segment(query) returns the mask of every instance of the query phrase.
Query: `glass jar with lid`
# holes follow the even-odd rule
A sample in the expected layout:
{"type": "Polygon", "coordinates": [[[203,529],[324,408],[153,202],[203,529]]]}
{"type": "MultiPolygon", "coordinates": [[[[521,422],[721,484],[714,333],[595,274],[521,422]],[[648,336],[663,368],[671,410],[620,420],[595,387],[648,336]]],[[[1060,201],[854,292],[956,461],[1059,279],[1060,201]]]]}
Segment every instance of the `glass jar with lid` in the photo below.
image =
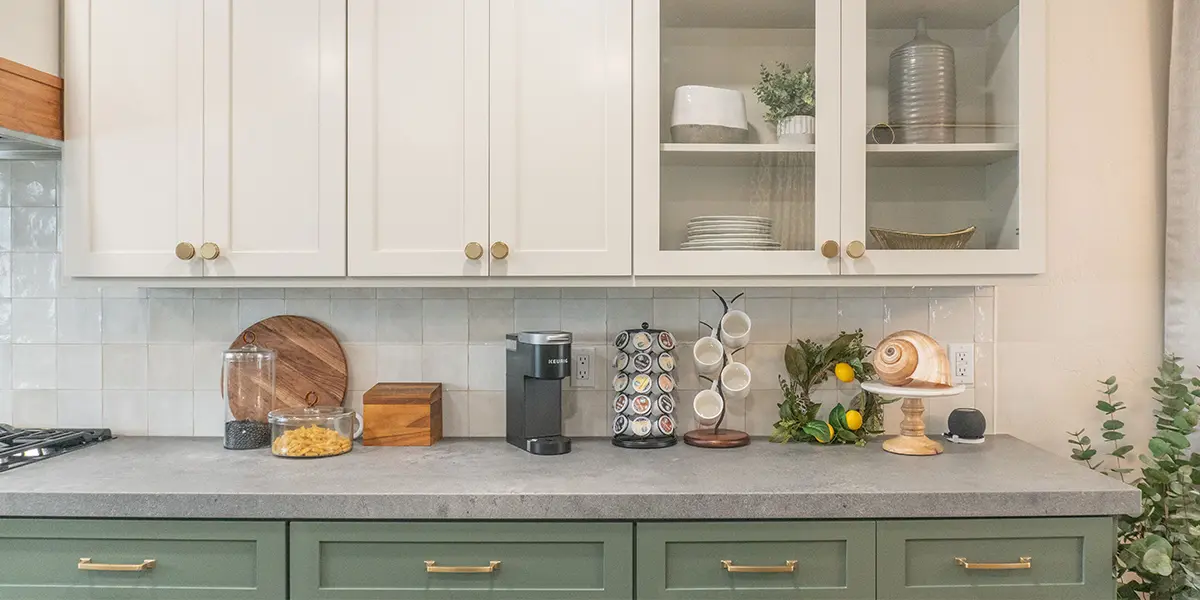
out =
{"type": "MultiPolygon", "coordinates": [[[[340,455],[350,451],[355,433],[355,411],[339,406],[310,406],[298,408],[282,408],[269,412],[272,454],[284,457],[320,457],[340,455]]],[[[316,395],[310,392],[309,397],[316,395]]]]}
{"type": "Polygon", "coordinates": [[[274,350],[256,345],[254,332],[246,332],[243,336],[243,346],[226,350],[222,356],[221,392],[227,408],[224,441],[225,448],[237,450],[263,448],[271,442],[268,420],[275,398],[276,354],[274,350]]]}

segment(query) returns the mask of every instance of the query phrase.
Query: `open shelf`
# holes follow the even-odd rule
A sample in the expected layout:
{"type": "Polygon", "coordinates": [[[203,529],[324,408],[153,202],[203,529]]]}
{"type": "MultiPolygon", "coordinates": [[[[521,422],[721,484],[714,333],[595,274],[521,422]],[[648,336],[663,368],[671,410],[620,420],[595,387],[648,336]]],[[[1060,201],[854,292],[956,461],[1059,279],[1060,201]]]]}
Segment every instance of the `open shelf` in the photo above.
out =
{"type": "Polygon", "coordinates": [[[687,144],[665,143],[660,146],[661,165],[670,166],[754,166],[759,164],[764,156],[780,156],[796,154],[811,154],[815,152],[815,145],[749,144],[687,144]]]}
{"type": "Polygon", "coordinates": [[[867,166],[886,167],[939,167],[962,166],[984,166],[1017,156],[1018,152],[1018,143],[965,143],[963,144],[867,144],[867,166]]]}

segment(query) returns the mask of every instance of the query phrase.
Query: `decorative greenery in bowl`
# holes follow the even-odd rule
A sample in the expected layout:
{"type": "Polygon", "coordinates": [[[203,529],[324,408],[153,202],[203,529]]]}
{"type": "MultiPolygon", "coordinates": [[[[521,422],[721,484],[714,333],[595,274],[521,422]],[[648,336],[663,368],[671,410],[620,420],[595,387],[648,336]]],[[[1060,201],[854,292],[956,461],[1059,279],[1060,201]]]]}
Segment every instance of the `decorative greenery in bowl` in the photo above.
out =
{"type": "Polygon", "coordinates": [[[785,348],[785,366],[790,379],[778,378],[785,398],[778,406],[780,418],[774,425],[771,441],[784,443],[792,441],[865,445],[868,439],[883,432],[883,405],[891,402],[871,393],[860,390],[851,403],[849,410],[839,403],[830,412],[827,420],[818,419],[821,405],[812,400],[812,389],[828,379],[842,363],[853,369],[851,380],[864,381],[874,378],[874,367],[867,359],[874,349],[863,344],[863,334],[861,329],[851,333],[842,332],[840,336],[826,346],[810,340],[799,340],[785,348]],[[856,419],[852,412],[858,412],[856,419]]]}
{"type": "Polygon", "coordinates": [[[765,65],[760,66],[760,83],[752,88],[759,101],[768,108],[765,117],[768,122],[777,124],[792,116],[815,116],[815,83],[812,64],[797,72],[788,65],[779,61],[776,70],[771,70],[765,65]]]}
{"type": "Polygon", "coordinates": [[[1083,430],[1069,433],[1073,459],[1137,487],[1141,492],[1142,512],[1135,516],[1121,515],[1118,520],[1117,545],[1114,568],[1118,597],[1122,600],[1200,600],[1200,454],[1191,450],[1188,436],[1200,423],[1200,378],[1184,378],[1180,358],[1170,355],[1162,361],[1151,389],[1160,408],[1154,411],[1155,435],[1148,441],[1149,455],[1138,456],[1142,465],[1141,477],[1132,478],[1133,469],[1121,466],[1135,447],[1124,443],[1124,423],[1115,416],[1128,407],[1113,399],[1118,387],[1115,376],[1103,381],[1105,398],[1097,402],[1096,408],[1105,415],[1102,437],[1114,447],[1106,455],[1114,459],[1115,467],[1105,468],[1105,458],[1092,462],[1098,453],[1083,430]]]}

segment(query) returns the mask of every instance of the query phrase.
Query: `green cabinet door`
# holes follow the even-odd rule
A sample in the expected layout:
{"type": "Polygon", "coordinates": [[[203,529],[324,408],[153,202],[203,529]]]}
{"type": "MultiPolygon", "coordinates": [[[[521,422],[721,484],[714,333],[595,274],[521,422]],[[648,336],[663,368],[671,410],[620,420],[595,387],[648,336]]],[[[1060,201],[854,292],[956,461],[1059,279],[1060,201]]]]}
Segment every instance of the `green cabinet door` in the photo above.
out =
{"type": "Polygon", "coordinates": [[[936,600],[940,599],[1015,600],[1111,600],[1115,594],[1112,566],[1115,537],[1113,519],[1105,517],[1086,518],[936,520],[882,521],[878,522],[878,547],[877,551],[879,598],[885,600],[936,600]]]}
{"type": "Polygon", "coordinates": [[[224,600],[279,600],[286,597],[286,532],[284,523],[252,522],[193,522],[165,521],[0,519],[0,599],[49,599],[60,600],[87,599],[224,600]],[[153,568],[135,571],[109,570],[141,565],[154,560],[153,568]]]}
{"type": "Polygon", "coordinates": [[[684,522],[636,523],[638,600],[668,600],[737,599],[871,600],[875,598],[875,523],[871,521],[854,522],[684,522]]]}
{"type": "Polygon", "coordinates": [[[498,599],[521,600],[556,599],[626,600],[633,598],[632,523],[489,523],[453,522],[427,523],[296,522],[290,524],[291,594],[292,600],[375,599],[401,600],[418,599],[498,599]]]}

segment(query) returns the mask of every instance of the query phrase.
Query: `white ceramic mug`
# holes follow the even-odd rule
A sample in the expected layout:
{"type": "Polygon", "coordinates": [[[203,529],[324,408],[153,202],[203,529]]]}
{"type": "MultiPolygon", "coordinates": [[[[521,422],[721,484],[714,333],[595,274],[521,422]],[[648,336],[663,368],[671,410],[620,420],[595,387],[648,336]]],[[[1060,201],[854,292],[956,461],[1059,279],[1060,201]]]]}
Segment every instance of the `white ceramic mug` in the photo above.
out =
{"type": "Polygon", "coordinates": [[[741,363],[731,363],[725,366],[720,375],[720,384],[726,398],[731,399],[742,399],[746,397],[750,391],[751,379],[751,371],[747,366],[741,363]]]}
{"type": "Polygon", "coordinates": [[[693,358],[697,373],[714,379],[721,370],[725,351],[722,342],[714,337],[702,337],[693,345],[693,358]]]}
{"type": "Polygon", "coordinates": [[[716,383],[709,389],[698,392],[694,398],[693,403],[693,410],[698,422],[702,426],[710,426],[715,424],[720,417],[724,409],[724,401],[720,394],[716,389],[716,383]]]}
{"type": "Polygon", "coordinates": [[[745,347],[749,343],[751,327],[751,319],[745,312],[738,310],[733,310],[726,313],[721,320],[721,341],[728,349],[733,350],[745,347]]]}

